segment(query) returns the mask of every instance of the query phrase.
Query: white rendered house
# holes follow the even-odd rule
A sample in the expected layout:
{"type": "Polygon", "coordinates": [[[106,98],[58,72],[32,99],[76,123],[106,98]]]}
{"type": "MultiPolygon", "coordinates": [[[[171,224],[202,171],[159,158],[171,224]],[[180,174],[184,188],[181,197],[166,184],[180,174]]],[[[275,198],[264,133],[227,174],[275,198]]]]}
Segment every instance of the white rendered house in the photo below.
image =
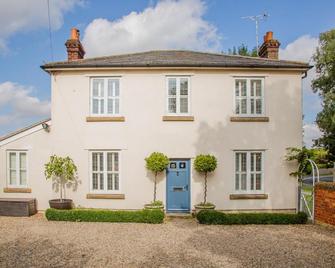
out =
{"type": "Polygon", "coordinates": [[[74,29],[70,39],[66,42],[68,61],[43,64],[42,69],[50,74],[52,111],[51,118],[27,128],[8,135],[0,139],[0,198],[33,197],[37,199],[39,211],[48,208],[48,200],[59,196],[52,190],[52,182],[45,179],[44,166],[51,155],[70,156],[78,167],[79,185],[75,191],[67,189],[67,198],[71,198],[76,206],[96,208],[125,209],[140,209],[153,198],[153,175],[146,170],[144,158],[154,151],[162,152],[170,158],[170,164],[166,174],[159,176],[157,198],[163,201],[168,211],[187,212],[203,199],[203,176],[194,171],[192,162],[197,154],[214,154],[218,160],[218,168],[208,179],[208,201],[216,204],[217,209],[229,211],[238,210],[295,211],[297,204],[297,181],[288,175],[294,167],[285,161],[286,147],[302,147],[302,91],[301,80],[309,68],[308,63],[278,60],[279,42],[272,38],[271,32],[266,35],[258,58],[188,51],[166,50],[84,59],[84,50],[79,39],[79,32],[74,29]]]}

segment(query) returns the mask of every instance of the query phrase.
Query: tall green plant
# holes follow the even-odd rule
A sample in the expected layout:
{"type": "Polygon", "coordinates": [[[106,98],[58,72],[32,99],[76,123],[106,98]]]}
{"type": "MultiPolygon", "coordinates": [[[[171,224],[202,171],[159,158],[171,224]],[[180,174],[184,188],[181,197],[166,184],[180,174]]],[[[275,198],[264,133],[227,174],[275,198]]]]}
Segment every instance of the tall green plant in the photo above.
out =
{"type": "Polygon", "coordinates": [[[313,160],[319,167],[322,166],[327,166],[328,162],[327,161],[328,152],[324,149],[320,148],[309,149],[305,147],[300,148],[290,147],[291,148],[287,148],[286,160],[289,161],[297,161],[298,167],[297,165],[297,170],[289,174],[292,176],[301,177],[303,177],[302,176],[310,173],[311,171],[311,167],[308,161],[308,159],[313,160]]]}
{"type": "Polygon", "coordinates": [[[194,161],[194,167],[197,172],[202,173],[204,174],[204,178],[205,182],[204,187],[204,204],[206,204],[207,200],[207,179],[208,173],[212,172],[216,169],[217,165],[217,160],[215,156],[211,155],[197,155],[194,161]]]}
{"type": "Polygon", "coordinates": [[[169,158],[165,155],[163,153],[157,152],[153,152],[149,157],[145,158],[146,164],[146,168],[154,173],[155,178],[154,181],[154,195],[153,202],[156,202],[157,182],[157,177],[158,173],[163,172],[167,167],[169,163],[169,158]]]}
{"type": "Polygon", "coordinates": [[[60,200],[63,201],[63,190],[65,195],[65,185],[67,182],[74,181],[76,178],[77,168],[73,161],[70,157],[61,157],[54,155],[50,157],[50,161],[46,164],[45,165],[45,173],[46,179],[53,179],[59,186],[60,196],[60,200]]]}
{"type": "Polygon", "coordinates": [[[335,161],[335,29],[332,29],[319,35],[319,45],[313,57],[315,64],[316,70],[318,74],[312,82],[312,87],[314,92],[318,92],[322,99],[323,103],[323,110],[318,113],[316,121],[323,135],[315,141],[315,145],[322,146],[329,152],[328,157],[329,161],[335,161]]]}

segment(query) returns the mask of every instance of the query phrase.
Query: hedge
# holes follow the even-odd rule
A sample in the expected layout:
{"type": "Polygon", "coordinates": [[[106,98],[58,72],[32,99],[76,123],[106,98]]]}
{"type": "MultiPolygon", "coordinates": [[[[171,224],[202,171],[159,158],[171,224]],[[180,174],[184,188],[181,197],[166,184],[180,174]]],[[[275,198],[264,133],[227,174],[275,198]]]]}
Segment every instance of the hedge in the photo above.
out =
{"type": "Polygon", "coordinates": [[[305,224],[307,221],[307,217],[306,213],[302,212],[295,214],[271,213],[225,213],[213,210],[203,210],[196,214],[197,219],[200,224],[214,224],[221,225],[244,224],[305,224]]]}
{"type": "Polygon", "coordinates": [[[158,209],[152,210],[147,210],[145,209],[137,211],[119,211],[96,209],[79,209],[63,210],[53,209],[49,208],[51,209],[47,209],[45,214],[47,219],[50,221],[61,221],[84,222],[127,222],[146,223],[150,223],[155,224],[162,223],[164,219],[164,212],[158,209]]]}

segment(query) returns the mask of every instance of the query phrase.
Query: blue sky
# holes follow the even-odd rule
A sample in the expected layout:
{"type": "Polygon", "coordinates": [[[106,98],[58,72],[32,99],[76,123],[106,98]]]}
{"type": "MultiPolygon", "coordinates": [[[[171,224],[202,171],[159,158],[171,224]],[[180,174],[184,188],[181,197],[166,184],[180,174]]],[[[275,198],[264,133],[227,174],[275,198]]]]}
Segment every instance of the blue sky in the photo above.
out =
{"type": "MultiPolygon", "coordinates": [[[[69,35],[70,28],[74,26],[80,29],[84,44],[89,56],[94,56],[159,48],[178,48],[215,51],[226,51],[230,48],[244,43],[251,48],[255,46],[255,24],[248,20],[241,19],[242,16],[256,15],[266,11],[270,14],[269,18],[260,24],[260,41],[265,31],[272,30],[281,43],[281,58],[308,61],[315,48],[319,33],[333,28],[335,19],[335,1],[324,0],[321,5],[319,1],[257,0],[252,1],[240,0],[210,0],[206,1],[194,0],[168,1],[128,0],[112,1],[102,0],[98,1],[88,0],[50,0],[51,15],[53,56],[54,60],[65,60],[66,56],[64,44],[69,35]]],[[[0,136],[4,134],[48,116],[50,107],[50,80],[48,75],[39,68],[41,64],[52,60],[49,37],[47,13],[47,0],[30,0],[23,2],[18,0],[0,2],[0,22],[2,26],[0,30],[0,136]]],[[[317,96],[310,91],[310,80],[316,74],[312,71],[309,78],[304,83],[304,106],[305,136],[318,135],[318,131],[313,122],[321,106],[317,96]]]]}

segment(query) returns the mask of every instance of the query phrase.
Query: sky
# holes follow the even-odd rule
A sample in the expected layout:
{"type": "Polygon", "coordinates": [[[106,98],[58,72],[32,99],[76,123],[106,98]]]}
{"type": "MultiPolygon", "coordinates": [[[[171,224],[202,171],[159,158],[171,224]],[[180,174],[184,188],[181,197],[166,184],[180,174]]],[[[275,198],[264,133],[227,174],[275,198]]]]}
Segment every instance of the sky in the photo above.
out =
{"type": "MultiPolygon", "coordinates": [[[[188,49],[215,52],[227,52],[230,48],[244,44],[251,48],[255,47],[255,23],[241,17],[268,13],[269,17],[260,23],[259,29],[260,41],[266,31],[273,30],[275,38],[281,42],[280,59],[298,60],[313,63],[311,58],[318,44],[318,37],[320,33],[335,27],[335,1],[331,0],[314,1],[310,0],[248,0],[164,0],[160,1],[148,0],[49,0],[51,30],[49,30],[48,9],[48,0],[0,0],[0,136],[43,119],[50,117],[50,76],[39,67],[46,62],[66,59],[65,41],[69,38],[70,29],[75,26],[80,30],[82,42],[88,57],[100,56],[155,49],[188,49]]],[[[311,81],[317,75],[313,68],[303,82],[304,140],[307,146],[312,146],[312,140],[319,136],[320,132],[315,123],[316,114],[321,110],[321,102],[317,94],[311,91],[311,81]]]]}

